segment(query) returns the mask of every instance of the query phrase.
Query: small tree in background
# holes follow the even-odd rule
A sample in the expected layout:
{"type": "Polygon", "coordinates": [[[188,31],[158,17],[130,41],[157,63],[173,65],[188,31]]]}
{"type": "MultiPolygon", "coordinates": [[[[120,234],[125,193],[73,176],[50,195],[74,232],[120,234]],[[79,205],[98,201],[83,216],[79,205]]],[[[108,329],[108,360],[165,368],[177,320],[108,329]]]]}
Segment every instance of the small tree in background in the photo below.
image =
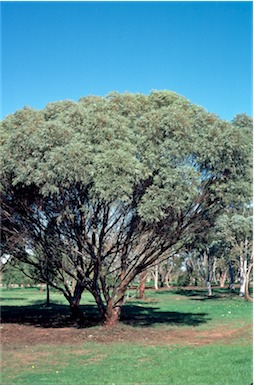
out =
{"type": "Polygon", "coordinates": [[[252,217],[250,209],[242,209],[242,213],[232,211],[226,214],[224,214],[219,218],[217,227],[218,229],[218,233],[221,238],[227,245],[230,249],[230,253],[232,257],[238,260],[239,269],[240,285],[240,295],[245,296],[247,291],[248,285],[247,279],[248,271],[252,268],[253,256],[252,231],[252,217]]]}
{"type": "Polygon", "coordinates": [[[193,235],[205,233],[214,223],[216,217],[222,209],[234,203],[244,193],[249,194],[250,176],[251,130],[247,127],[238,126],[222,120],[174,93],[166,91],[155,92],[147,96],[138,94],[112,94],[107,97],[86,97],[76,103],[68,101],[50,104],[40,111],[25,109],[7,117],[2,123],[3,178],[2,189],[8,221],[7,226],[19,229],[15,244],[5,237],[5,247],[12,256],[35,267],[38,272],[38,278],[62,292],[73,309],[77,310],[84,289],[90,291],[94,297],[105,323],[111,325],[118,321],[128,286],[133,279],[155,263],[177,253],[193,235]],[[75,282],[75,287],[71,288],[70,281],[75,282]],[[48,266],[45,271],[45,258],[48,266]]]}
{"type": "Polygon", "coordinates": [[[31,271],[31,270],[27,264],[18,267],[16,262],[14,265],[14,261],[10,261],[5,264],[5,267],[1,273],[1,282],[6,285],[10,286],[14,284],[21,285],[32,285],[36,284],[35,272],[31,271]],[[27,274],[24,274],[23,270],[27,271],[27,274]],[[29,278],[32,274],[34,278],[29,278]]]}

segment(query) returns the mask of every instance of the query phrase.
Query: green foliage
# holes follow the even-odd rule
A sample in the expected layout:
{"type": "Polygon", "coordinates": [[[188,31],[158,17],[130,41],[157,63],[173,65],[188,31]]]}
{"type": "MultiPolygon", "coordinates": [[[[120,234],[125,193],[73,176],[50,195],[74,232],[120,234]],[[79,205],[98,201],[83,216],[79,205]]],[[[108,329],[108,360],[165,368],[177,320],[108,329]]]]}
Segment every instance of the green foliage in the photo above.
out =
{"type": "Polygon", "coordinates": [[[179,276],[177,282],[177,286],[188,286],[190,283],[190,274],[186,271],[184,272],[180,275],[179,276]]]}
{"type": "Polygon", "coordinates": [[[12,284],[19,284],[17,285],[26,284],[30,284],[39,283],[37,282],[36,281],[36,275],[33,269],[25,264],[20,264],[21,266],[20,267],[24,269],[26,273],[27,271],[28,276],[22,272],[18,267],[9,262],[8,261],[4,269],[1,274],[1,281],[2,283],[7,285],[12,284]],[[33,279],[29,277],[30,276],[34,276],[34,278],[33,279]]]}
{"type": "Polygon", "coordinates": [[[217,228],[221,236],[224,236],[230,242],[232,239],[239,243],[247,238],[250,242],[252,238],[252,215],[249,209],[249,213],[244,213],[238,212],[226,214],[221,215],[218,219],[217,224],[217,228]]]}
{"type": "Polygon", "coordinates": [[[250,135],[248,130],[221,120],[201,108],[191,104],[185,99],[172,92],[164,91],[156,91],[148,96],[127,94],[112,94],[105,98],[85,98],[76,103],[67,101],[48,104],[43,111],[35,111],[27,108],[7,117],[2,123],[3,174],[12,175],[12,185],[37,185],[44,196],[58,192],[60,187],[68,187],[77,182],[89,187],[89,191],[92,196],[108,200],[117,199],[125,200],[131,199],[134,185],[154,174],[154,182],[148,189],[139,205],[139,211],[145,220],[158,220],[167,207],[176,206],[185,208],[194,199],[202,184],[213,176],[214,181],[210,188],[211,192],[225,199],[229,191],[229,182],[245,182],[248,155],[251,150],[249,145],[250,135]]]}

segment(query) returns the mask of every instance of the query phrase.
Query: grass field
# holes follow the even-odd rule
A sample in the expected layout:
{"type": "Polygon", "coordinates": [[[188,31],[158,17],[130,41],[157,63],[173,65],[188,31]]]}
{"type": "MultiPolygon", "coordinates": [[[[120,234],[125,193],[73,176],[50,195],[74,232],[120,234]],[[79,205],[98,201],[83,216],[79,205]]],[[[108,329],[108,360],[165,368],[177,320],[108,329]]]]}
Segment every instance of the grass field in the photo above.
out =
{"type": "Polygon", "coordinates": [[[83,328],[74,327],[70,322],[68,305],[58,293],[51,293],[51,308],[44,308],[45,294],[36,289],[1,289],[2,315],[2,371],[1,385],[19,385],[23,384],[36,385],[104,385],[146,385],[150,384],[163,385],[250,385],[252,381],[252,304],[221,289],[214,290],[215,296],[208,300],[203,290],[163,290],[157,291],[147,290],[146,301],[134,300],[127,302],[124,308],[121,323],[113,330],[97,324],[98,314],[92,298],[87,292],[83,297],[82,308],[87,319],[87,325],[83,328]]]}

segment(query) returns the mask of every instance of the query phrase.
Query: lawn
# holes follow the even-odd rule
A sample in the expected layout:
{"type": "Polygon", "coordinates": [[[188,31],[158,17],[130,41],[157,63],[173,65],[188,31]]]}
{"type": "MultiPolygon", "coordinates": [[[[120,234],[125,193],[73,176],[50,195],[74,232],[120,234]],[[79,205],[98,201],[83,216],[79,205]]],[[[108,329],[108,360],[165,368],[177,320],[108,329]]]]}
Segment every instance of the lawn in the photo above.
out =
{"type": "Polygon", "coordinates": [[[124,308],[121,323],[114,329],[109,329],[97,324],[98,314],[92,298],[87,292],[83,297],[82,307],[87,319],[87,325],[80,329],[72,325],[69,318],[69,309],[64,299],[58,293],[51,293],[52,306],[48,309],[44,307],[45,294],[36,289],[2,289],[2,385],[22,384],[37,385],[87,385],[104,384],[127,385],[150,384],[163,385],[250,385],[252,381],[252,304],[237,296],[231,294],[225,289],[216,289],[214,297],[208,299],[203,290],[147,290],[145,301],[137,300],[128,301],[124,308]]]}

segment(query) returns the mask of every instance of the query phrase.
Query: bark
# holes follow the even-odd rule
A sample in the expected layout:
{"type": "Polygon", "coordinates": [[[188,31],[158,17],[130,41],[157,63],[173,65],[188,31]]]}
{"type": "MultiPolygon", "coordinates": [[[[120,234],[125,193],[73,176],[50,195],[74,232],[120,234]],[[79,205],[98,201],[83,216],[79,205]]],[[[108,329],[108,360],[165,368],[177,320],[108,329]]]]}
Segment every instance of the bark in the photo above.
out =
{"type": "Polygon", "coordinates": [[[104,325],[109,326],[114,326],[119,322],[122,308],[124,301],[124,297],[126,290],[127,287],[120,287],[115,294],[110,299],[107,303],[107,306],[105,310],[104,317],[104,325]]]}
{"type": "Polygon", "coordinates": [[[49,285],[50,284],[46,283],[46,307],[49,307],[50,305],[50,292],[49,285]]]}
{"type": "Polygon", "coordinates": [[[76,285],[74,292],[74,296],[69,297],[65,297],[68,299],[70,305],[71,313],[71,317],[74,322],[76,322],[81,325],[84,321],[84,315],[80,308],[79,303],[80,305],[81,296],[84,289],[82,288],[78,285],[76,285]]]}
{"type": "Polygon", "coordinates": [[[141,299],[145,299],[145,282],[147,274],[144,270],[140,275],[140,282],[138,290],[139,294],[138,298],[141,299]]]}
{"type": "Polygon", "coordinates": [[[232,261],[230,261],[229,264],[229,271],[230,279],[230,283],[229,287],[231,291],[235,291],[235,280],[234,267],[232,261]]]}
{"type": "Polygon", "coordinates": [[[120,304],[116,306],[114,306],[112,302],[109,302],[104,316],[104,325],[109,326],[116,326],[119,321],[121,313],[122,306],[120,304]]]}
{"type": "Polygon", "coordinates": [[[211,283],[212,282],[208,281],[205,283],[207,284],[208,296],[212,296],[212,290],[211,283]]]}
{"type": "Polygon", "coordinates": [[[155,265],[155,270],[152,272],[154,280],[154,286],[155,290],[158,290],[158,285],[159,275],[158,268],[158,264],[155,265]]]}
{"type": "Polygon", "coordinates": [[[242,254],[240,257],[240,291],[239,295],[241,296],[245,296],[246,283],[247,267],[247,260],[242,254]]]}
{"type": "Polygon", "coordinates": [[[205,254],[205,263],[207,266],[206,280],[206,284],[208,292],[208,296],[212,296],[211,280],[212,276],[211,261],[211,260],[210,256],[206,253],[205,254]]]}
{"type": "Polygon", "coordinates": [[[76,279],[73,277],[72,276],[71,290],[72,295],[74,296],[75,289],[76,279]]]}
{"type": "Polygon", "coordinates": [[[163,275],[160,273],[159,272],[159,277],[160,287],[163,288],[164,284],[163,275]]]}
{"type": "Polygon", "coordinates": [[[84,320],[84,315],[80,308],[79,304],[72,302],[71,304],[70,302],[71,313],[71,317],[72,321],[76,322],[80,325],[83,324],[84,320]]]}
{"type": "Polygon", "coordinates": [[[100,315],[103,319],[106,311],[106,307],[105,304],[104,304],[100,294],[98,290],[97,291],[96,289],[92,291],[92,293],[93,295],[99,310],[100,314],[100,315]]]}
{"type": "MultiPolygon", "coordinates": [[[[130,279],[124,279],[117,288],[113,289],[111,296],[107,298],[106,303],[107,301],[106,307],[104,304],[104,313],[102,317],[104,325],[106,326],[110,326],[110,327],[114,326],[119,322],[122,308],[124,301],[125,294],[127,290],[128,286],[130,282],[130,279]]],[[[144,280],[146,276],[147,275],[145,275],[144,280]]]]}
{"type": "Polygon", "coordinates": [[[250,274],[252,270],[253,266],[253,264],[252,262],[249,266],[248,271],[246,276],[246,280],[245,295],[246,300],[250,302],[253,302],[253,298],[250,297],[249,292],[249,288],[250,274]]]}
{"type": "Polygon", "coordinates": [[[226,279],[227,277],[227,271],[223,271],[220,276],[219,281],[220,279],[220,288],[224,288],[226,279]]]}
{"type": "Polygon", "coordinates": [[[169,288],[170,288],[169,282],[169,278],[171,271],[172,270],[168,270],[166,274],[165,275],[164,282],[168,289],[169,288]]]}
{"type": "Polygon", "coordinates": [[[216,276],[217,258],[214,258],[212,270],[212,280],[217,286],[218,284],[216,276]]]}

